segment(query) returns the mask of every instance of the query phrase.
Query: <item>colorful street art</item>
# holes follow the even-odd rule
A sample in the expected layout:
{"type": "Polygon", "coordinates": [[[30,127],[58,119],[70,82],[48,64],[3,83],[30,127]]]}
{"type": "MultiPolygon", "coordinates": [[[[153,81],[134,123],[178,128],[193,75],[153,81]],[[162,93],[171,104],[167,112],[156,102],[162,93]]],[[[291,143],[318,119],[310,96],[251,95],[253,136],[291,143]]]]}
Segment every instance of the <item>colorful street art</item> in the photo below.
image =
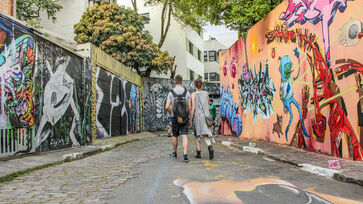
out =
{"type": "MultiPolygon", "coordinates": [[[[336,0],[332,1],[286,0],[266,17],[249,30],[246,39],[240,39],[220,56],[221,88],[230,87],[233,102],[242,106],[238,113],[245,128],[239,136],[240,138],[261,139],[273,142],[289,144],[300,148],[327,153],[335,156],[359,160],[363,160],[363,117],[361,104],[363,68],[360,52],[363,48],[362,12],[363,6],[357,1],[336,0]],[[252,75],[249,67],[260,64],[259,69],[256,69],[256,73],[264,72],[265,68],[260,65],[265,61],[268,65],[268,75],[264,75],[271,83],[267,88],[280,87],[279,94],[270,94],[268,113],[255,114],[254,107],[247,106],[245,90],[250,88],[248,82],[252,75]],[[232,76],[227,66],[233,62],[236,66],[236,77],[232,76]],[[235,78],[239,78],[238,85],[239,92],[234,91],[232,87],[236,84],[235,78]]],[[[229,127],[221,129],[223,134],[232,134],[229,127]]],[[[253,97],[260,96],[256,93],[253,97]]],[[[257,90],[262,92],[261,88],[257,90]]]]}
{"type": "Polygon", "coordinates": [[[239,105],[234,103],[233,96],[231,93],[229,88],[227,88],[221,87],[221,116],[223,121],[226,121],[231,129],[232,133],[238,137],[241,134],[243,126],[242,122],[241,117],[238,113],[239,105]]]}
{"type": "Polygon", "coordinates": [[[90,98],[91,88],[90,66],[86,66],[87,60],[72,53],[27,30],[27,28],[0,14],[0,45],[0,70],[0,157],[12,156],[16,154],[50,150],[72,146],[77,146],[91,142],[90,98]]]}
{"type": "Polygon", "coordinates": [[[242,66],[243,72],[238,84],[240,90],[241,98],[241,106],[245,114],[249,108],[251,113],[254,117],[254,122],[257,118],[258,114],[264,118],[269,118],[273,111],[272,105],[273,101],[273,98],[275,94],[276,90],[272,82],[272,80],[269,76],[268,60],[266,60],[263,69],[260,61],[259,66],[259,70],[257,74],[254,66],[254,73],[249,69],[247,65],[242,66]]]}
{"type": "MultiPolygon", "coordinates": [[[[167,96],[171,89],[174,87],[173,80],[168,79],[154,78],[143,78],[143,103],[144,101],[143,109],[144,115],[144,130],[148,131],[167,130],[168,126],[167,121],[167,112],[165,111],[165,107],[167,96]]],[[[216,106],[216,128],[220,122],[220,101],[220,90],[219,83],[203,83],[203,89],[209,92],[210,96],[213,100],[213,102],[216,106]]],[[[194,82],[185,80],[183,82],[183,86],[191,93],[195,91],[194,82]]]]}
{"type": "Polygon", "coordinates": [[[243,181],[238,181],[224,180],[213,182],[204,182],[192,181],[184,179],[178,179],[173,182],[175,185],[183,189],[183,192],[189,201],[189,202],[194,204],[203,203],[231,203],[235,204],[250,203],[286,203],[287,199],[292,200],[296,203],[316,203],[329,204],[333,203],[340,204],[346,203],[357,204],[362,202],[349,199],[326,194],[315,192],[311,190],[307,190],[301,189],[286,181],[278,179],[260,178],[243,181]]]}
{"type": "Polygon", "coordinates": [[[100,67],[97,67],[97,72],[96,77],[97,83],[96,88],[97,98],[96,111],[97,119],[96,123],[97,129],[97,138],[104,138],[114,136],[124,135],[141,131],[140,126],[140,109],[139,105],[140,101],[140,88],[133,84],[111,73],[100,67]]]}

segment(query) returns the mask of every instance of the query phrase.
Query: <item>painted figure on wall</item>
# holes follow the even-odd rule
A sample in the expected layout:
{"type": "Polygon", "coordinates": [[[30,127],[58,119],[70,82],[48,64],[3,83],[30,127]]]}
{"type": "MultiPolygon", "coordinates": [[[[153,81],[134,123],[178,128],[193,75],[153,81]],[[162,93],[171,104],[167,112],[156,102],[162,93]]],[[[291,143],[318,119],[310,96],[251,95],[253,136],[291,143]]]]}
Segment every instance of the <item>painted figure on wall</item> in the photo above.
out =
{"type": "MultiPolygon", "coordinates": [[[[292,83],[298,78],[300,70],[300,66],[299,64],[299,69],[296,77],[294,79],[291,75],[292,71],[293,73],[292,67],[292,63],[289,56],[288,55],[281,57],[280,62],[279,71],[281,75],[280,97],[284,105],[284,112],[289,112],[290,116],[289,124],[288,125],[285,131],[285,136],[287,141],[288,139],[288,131],[293,119],[293,115],[291,107],[292,102],[295,105],[298,110],[304,136],[309,137],[309,136],[305,128],[301,111],[300,106],[295,99],[294,96],[293,90],[292,83]]],[[[295,57],[296,55],[298,59],[299,58],[299,54],[296,47],[295,52],[295,57]]]]}
{"type": "Polygon", "coordinates": [[[45,63],[48,70],[50,74],[50,79],[46,85],[44,90],[43,107],[43,113],[38,129],[35,140],[36,142],[36,146],[39,146],[49,135],[52,129],[48,129],[43,132],[44,125],[49,122],[53,126],[57,123],[64,114],[70,105],[74,115],[71,128],[69,134],[70,138],[72,142],[72,146],[78,146],[80,145],[75,136],[75,131],[79,135],[77,125],[80,121],[78,110],[77,110],[75,101],[73,99],[74,84],[74,80],[65,72],[70,62],[71,58],[69,57],[61,57],[56,59],[56,63],[58,66],[55,72],[53,73],[53,69],[51,64],[47,60],[45,63]]]}
{"type": "Polygon", "coordinates": [[[231,92],[229,87],[223,88],[225,87],[221,87],[221,114],[222,120],[223,122],[228,124],[233,134],[239,137],[242,132],[243,126],[241,116],[238,112],[239,106],[239,105],[234,102],[232,93],[231,92]]]}

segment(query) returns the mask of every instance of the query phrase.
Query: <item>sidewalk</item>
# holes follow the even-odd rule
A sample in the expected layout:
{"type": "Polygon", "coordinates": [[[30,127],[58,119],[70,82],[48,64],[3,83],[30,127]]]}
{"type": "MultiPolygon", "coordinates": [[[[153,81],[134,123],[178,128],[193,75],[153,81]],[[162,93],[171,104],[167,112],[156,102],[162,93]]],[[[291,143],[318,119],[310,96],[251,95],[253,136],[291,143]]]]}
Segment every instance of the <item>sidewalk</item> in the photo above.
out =
{"type": "Polygon", "coordinates": [[[100,140],[96,140],[92,146],[83,146],[75,148],[69,148],[52,151],[30,154],[25,154],[18,157],[0,161],[0,182],[7,179],[12,179],[8,177],[20,175],[26,172],[65,162],[76,159],[80,159],[100,152],[109,150],[126,143],[146,138],[158,137],[159,135],[148,132],[139,133],[130,135],[115,137],[100,140]]]}
{"type": "Polygon", "coordinates": [[[262,141],[240,140],[234,137],[228,136],[222,136],[220,135],[216,137],[217,141],[223,144],[228,145],[242,149],[242,150],[262,155],[277,161],[284,162],[300,167],[303,170],[322,176],[345,182],[354,183],[363,186],[363,161],[355,161],[334,157],[312,152],[307,151],[290,146],[286,145],[282,145],[274,143],[262,141]],[[328,160],[341,160],[342,165],[342,169],[336,170],[328,169],[328,160]],[[255,143],[255,146],[250,146],[249,143],[251,142],[255,143]]]}

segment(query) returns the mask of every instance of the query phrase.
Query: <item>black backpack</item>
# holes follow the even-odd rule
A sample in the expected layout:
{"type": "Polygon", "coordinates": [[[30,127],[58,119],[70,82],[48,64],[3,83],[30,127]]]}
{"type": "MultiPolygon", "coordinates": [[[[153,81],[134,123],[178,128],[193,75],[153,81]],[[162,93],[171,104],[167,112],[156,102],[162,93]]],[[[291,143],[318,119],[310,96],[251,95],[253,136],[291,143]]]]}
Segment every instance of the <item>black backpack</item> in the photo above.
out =
{"type": "Polygon", "coordinates": [[[171,90],[171,92],[174,98],[173,110],[173,114],[174,118],[176,118],[179,124],[185,124],[188,120],[189,116],[188,103],[186,99],[187,90],[184,87],[184,92],[180,95],[176,94],[174,90],[171,90]]]}

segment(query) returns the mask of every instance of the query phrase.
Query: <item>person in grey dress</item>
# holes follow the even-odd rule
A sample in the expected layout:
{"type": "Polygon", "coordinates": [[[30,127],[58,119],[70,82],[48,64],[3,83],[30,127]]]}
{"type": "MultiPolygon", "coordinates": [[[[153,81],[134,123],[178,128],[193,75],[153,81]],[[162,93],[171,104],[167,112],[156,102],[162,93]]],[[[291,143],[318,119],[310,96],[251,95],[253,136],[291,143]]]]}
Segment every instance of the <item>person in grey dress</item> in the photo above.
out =
{"type": "Polygon", "coordinates": [[[212,131],[211,127],[208,126],[205,119],[206,116],[209,117],[209,103],[208,105],[209,97],[209,92],[202,90],[202,85],[203,83],[201,78],[199,78],[194,81],[194,83],[196,90],[192,95],[192,107],[190,113],[190,118],[194,118],[190,122],[189,127],[194,126],[195,131],[194,132],[196,139],[196,147],[197,153],[196,158],[201,158],[201,141],[203,137],[208,146],[209,154],[209,158],[212,160],[214,156],[214,151],[212,145],[211,139],[213,138],[212,131]]]}

